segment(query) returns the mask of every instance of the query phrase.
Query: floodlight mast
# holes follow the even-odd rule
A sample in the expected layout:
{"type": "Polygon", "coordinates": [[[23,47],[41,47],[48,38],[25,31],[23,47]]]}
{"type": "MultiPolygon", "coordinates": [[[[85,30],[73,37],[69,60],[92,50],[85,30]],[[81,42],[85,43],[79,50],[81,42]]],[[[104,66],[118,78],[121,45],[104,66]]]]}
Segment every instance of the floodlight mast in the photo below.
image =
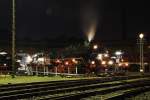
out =
{"type": "Polygon", "coordinates": [[[140,46],[140,72],[143,73],[145,69],[144,68],[144,55],[143,51],[144,39],[144,34],[142,33],[139,34],[140,46]]]}
{"type": "Polygon", "coordinates": [[[15,38],[16,34],[16,13],[15,15],[16,11],[16,8],[15,10],[16,4],[15,6],[16,0],[12,0],[12,78],[16,77],[15,76],[15,69],[16,71],[15,64],[15,57],[16,49],[15,51],[16,45],[15,44],[16,40],[16,36],[15,38]]]}

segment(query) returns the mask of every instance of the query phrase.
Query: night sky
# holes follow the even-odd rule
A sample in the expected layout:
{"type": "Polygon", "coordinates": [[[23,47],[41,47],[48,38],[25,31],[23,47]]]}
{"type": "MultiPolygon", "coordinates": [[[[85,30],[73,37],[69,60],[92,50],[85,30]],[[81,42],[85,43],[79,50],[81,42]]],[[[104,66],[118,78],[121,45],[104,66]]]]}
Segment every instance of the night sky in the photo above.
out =
{"type": "MultiPolygon", "coordinates": [[[[90,0],[16,0],[17,2],[16,12],[17,24],[17,38],[19,39],[30,38],[34,40],[38,40],[46,38],[53,38],[51,39],[61,36],[73,37],[71,36],[79,37],[83,37],[84,33],[82,27],[82,13],[83,13],[82,9],[87,5],[90,7],[93,7],[96,12],[97,18],[97,23],[96,34],[95,38],[98,40],[118,40],[122,39],[123,35],[123,33],[125,34],[126,33],[127,38],[131,38],[135,37],[138,32],[144,32],[148,35],[146,36],[149,37],[150,27],[150,7],[148,1],[144,0],[90,0]],[[90,6],[93,5],[95,6],[90,6]]],[[[10,35],[11,21],[11,0],[0,0],[0,37],[6,37],[0,39],[5,39],[10,35]]],[[[88,9],[85,10],[88,11],[88,9]]]]}

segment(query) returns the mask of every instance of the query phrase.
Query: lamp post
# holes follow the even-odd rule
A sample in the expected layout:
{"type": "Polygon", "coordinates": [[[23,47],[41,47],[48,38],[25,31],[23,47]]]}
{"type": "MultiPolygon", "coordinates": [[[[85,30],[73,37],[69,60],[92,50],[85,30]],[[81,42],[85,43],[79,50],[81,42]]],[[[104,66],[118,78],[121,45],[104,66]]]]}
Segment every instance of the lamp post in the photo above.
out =
{"type": "Polygon", "coordinates": [[[77,67],[78,61],[75,61],[77,60],[73,58],[72,61],[74,63],[75,67],[75,73],[78,74],[78,65],[77,67]]]}
{"type": "Polygon", "coordinates": [[[94,46],[93,44],[93,49],[96,50],[98,49],[98,45],[96,43],[94,46]]]}
{"type": "Polygon", "coordinates": [[[69,62],[67,60],[65,63],[66,67],[67,65],[68,75],[70,74],[69,62]]]}
{"type": "Polygon", "coordinates": [[[144,63],[143,54],[143,50],[144,40],[143,42],[144,38],[144,34],[142,33],[139,34],[139,38],[140,42],[139,40],[140,44],[140,72],[144,72],[144,63]]]}
{"type": "Polygon", "coordinates": [[[56,61],[57,65],[55,67],[55,74],[57,77],[58,73],[58,68],[57,68],[60,63],[60,60],[58,58],[56,61]]]}
{"type": "Polygon", "coordinates": [[[12,0],[12,78],[16,77],[15,76],[15,42],[16,28],[16,14],[15,16],[16,10],[15,9],[16,5],[15,7],[16,0],[12,0]]]}
{"type": "Polygon", "coordinates": [[[57,72],[57,66],[55,66],[55,75],[56,77],[58,73],[57,72]]]}
{"type": "Polygon", "coordinates": [[[115,72],[118,71],[118,67],[121,66],[120,61],[122,58],[122,54],[124,53],[120,50],[115,52],[116,57],[116,61],[115,72]]]}

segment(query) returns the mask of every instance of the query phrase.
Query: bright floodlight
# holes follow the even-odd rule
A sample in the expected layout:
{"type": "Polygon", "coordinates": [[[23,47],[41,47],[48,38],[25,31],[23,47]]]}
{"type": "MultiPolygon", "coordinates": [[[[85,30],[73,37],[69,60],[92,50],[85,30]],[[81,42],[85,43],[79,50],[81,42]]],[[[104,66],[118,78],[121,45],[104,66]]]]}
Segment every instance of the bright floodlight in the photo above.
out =
{"type": "Polygon", "coordinates": [[[125,66],[129,66],[129,64],[127,63],[125,63],[125,66]]]}
{"type": "Polygon", "coordinates": [[[25,60],[27,60],[24,62],[29,63],[33,60],[32,59],[31,56],[27,56],[25,60]]]}
{"type": "Polygon", "coordinates": [[[142,32],[140,35],[139,33],[139,38],[142,39],[144,38],[144,34],[142,32]]]}
{"type": "Polygon", "coordinates": [[[109,65],[113,65],[113,61],[111,59],[108,63],[109,65]]]}
{"type": "Polygon", "coordinates": [[[114,56],[110,57],[113,59],[116,59],[116,57],[114,56]]]}
{"type": "Polygon", "coordinates": [[[73,58],[72,61],[73,63],[77,64],[78,62],[78,60],[77,62],[75,58],[73,58]]]}
{"type": "Polygon", "coordinates": [[[98,60],[102,60],[102,54],[98,54],[97,57],[98,60]]]}
{"type": "Polygon", "coordinates": [[[95,63],[95,61],[92,61],[91,64],[94,65],[95,63]]]}
{"type": "Polygon", "coordinates": [[[104,54],[104,57],[108,57],[109,55],[108,54],[104,54]]]}
{"type": "Polygon", "coordinates": [[[105,65],[106,63],[106,61],[102,61],[102,63],[100,64],[105,65]]]}
{"type": "Polygon", "coordinates": [[[123,54],[122,53],[121,51],[117,51],[116,50],[115,55],[119,56],[123,54]]]}
{"type": "Polygon", "coordinates": [[[93,48],[94,49],[96,50],[98,47],[98,45],[94,45],[93,48]]]}
{"type": "Polygon", "coordinates": [[[76,61],[74,57],[72,60],[74,63],[76,61]]]}
{"type": "Polygon", "coordinates": [[[44,58],[38,58],[39,63],[40,62],[44,62],[44,58]]]}
{"type": "Polygon", "coordinates": [[[67,61],[66,60],[65,65],[69,65],[69,62],[67,61]]]}
{"type": "Polygon", "coordinates": [[[140,69],[140,72],[143,72],[143,69],[140,69]]]}
{"type": "Polygon", "coordinates": [[[120,66],[122,66],[122,63],[117,64],[120,66]]]}
{"type": "Polygon", "coordinates": [[[0,52],[0,55],[6,55],[8,53],[4,52],[0,52]]]}
{"type": "Polygon", "coordinates": [[[22,60],[17,60],[16,62],[20,63],[21,61],[22,60]]]}

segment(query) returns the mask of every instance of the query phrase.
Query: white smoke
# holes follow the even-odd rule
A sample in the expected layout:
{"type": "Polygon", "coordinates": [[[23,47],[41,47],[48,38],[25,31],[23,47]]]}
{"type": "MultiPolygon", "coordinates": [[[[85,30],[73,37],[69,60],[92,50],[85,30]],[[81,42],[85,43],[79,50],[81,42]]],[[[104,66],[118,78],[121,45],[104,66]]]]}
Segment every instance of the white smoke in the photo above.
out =
{"type": "Polygon", "coordinates": [[[85,31],[86,36],[89,42],[90,42],[94,39],[96,31],[96,23],[94,23],[90,25],[89,29],[86,30],[88,31],[85,31]]]}
{"type": "Polygon", "coordinates": [[[95,3],[93,3],[89,2],[89,3],[83,6],[81,10],[81,15],[82,25],[83,31],[87,38],[90,43],[93,39],[94,39],[96,31],[98,19],[98,15],[97,10],[95,6],[95,3]]]}

